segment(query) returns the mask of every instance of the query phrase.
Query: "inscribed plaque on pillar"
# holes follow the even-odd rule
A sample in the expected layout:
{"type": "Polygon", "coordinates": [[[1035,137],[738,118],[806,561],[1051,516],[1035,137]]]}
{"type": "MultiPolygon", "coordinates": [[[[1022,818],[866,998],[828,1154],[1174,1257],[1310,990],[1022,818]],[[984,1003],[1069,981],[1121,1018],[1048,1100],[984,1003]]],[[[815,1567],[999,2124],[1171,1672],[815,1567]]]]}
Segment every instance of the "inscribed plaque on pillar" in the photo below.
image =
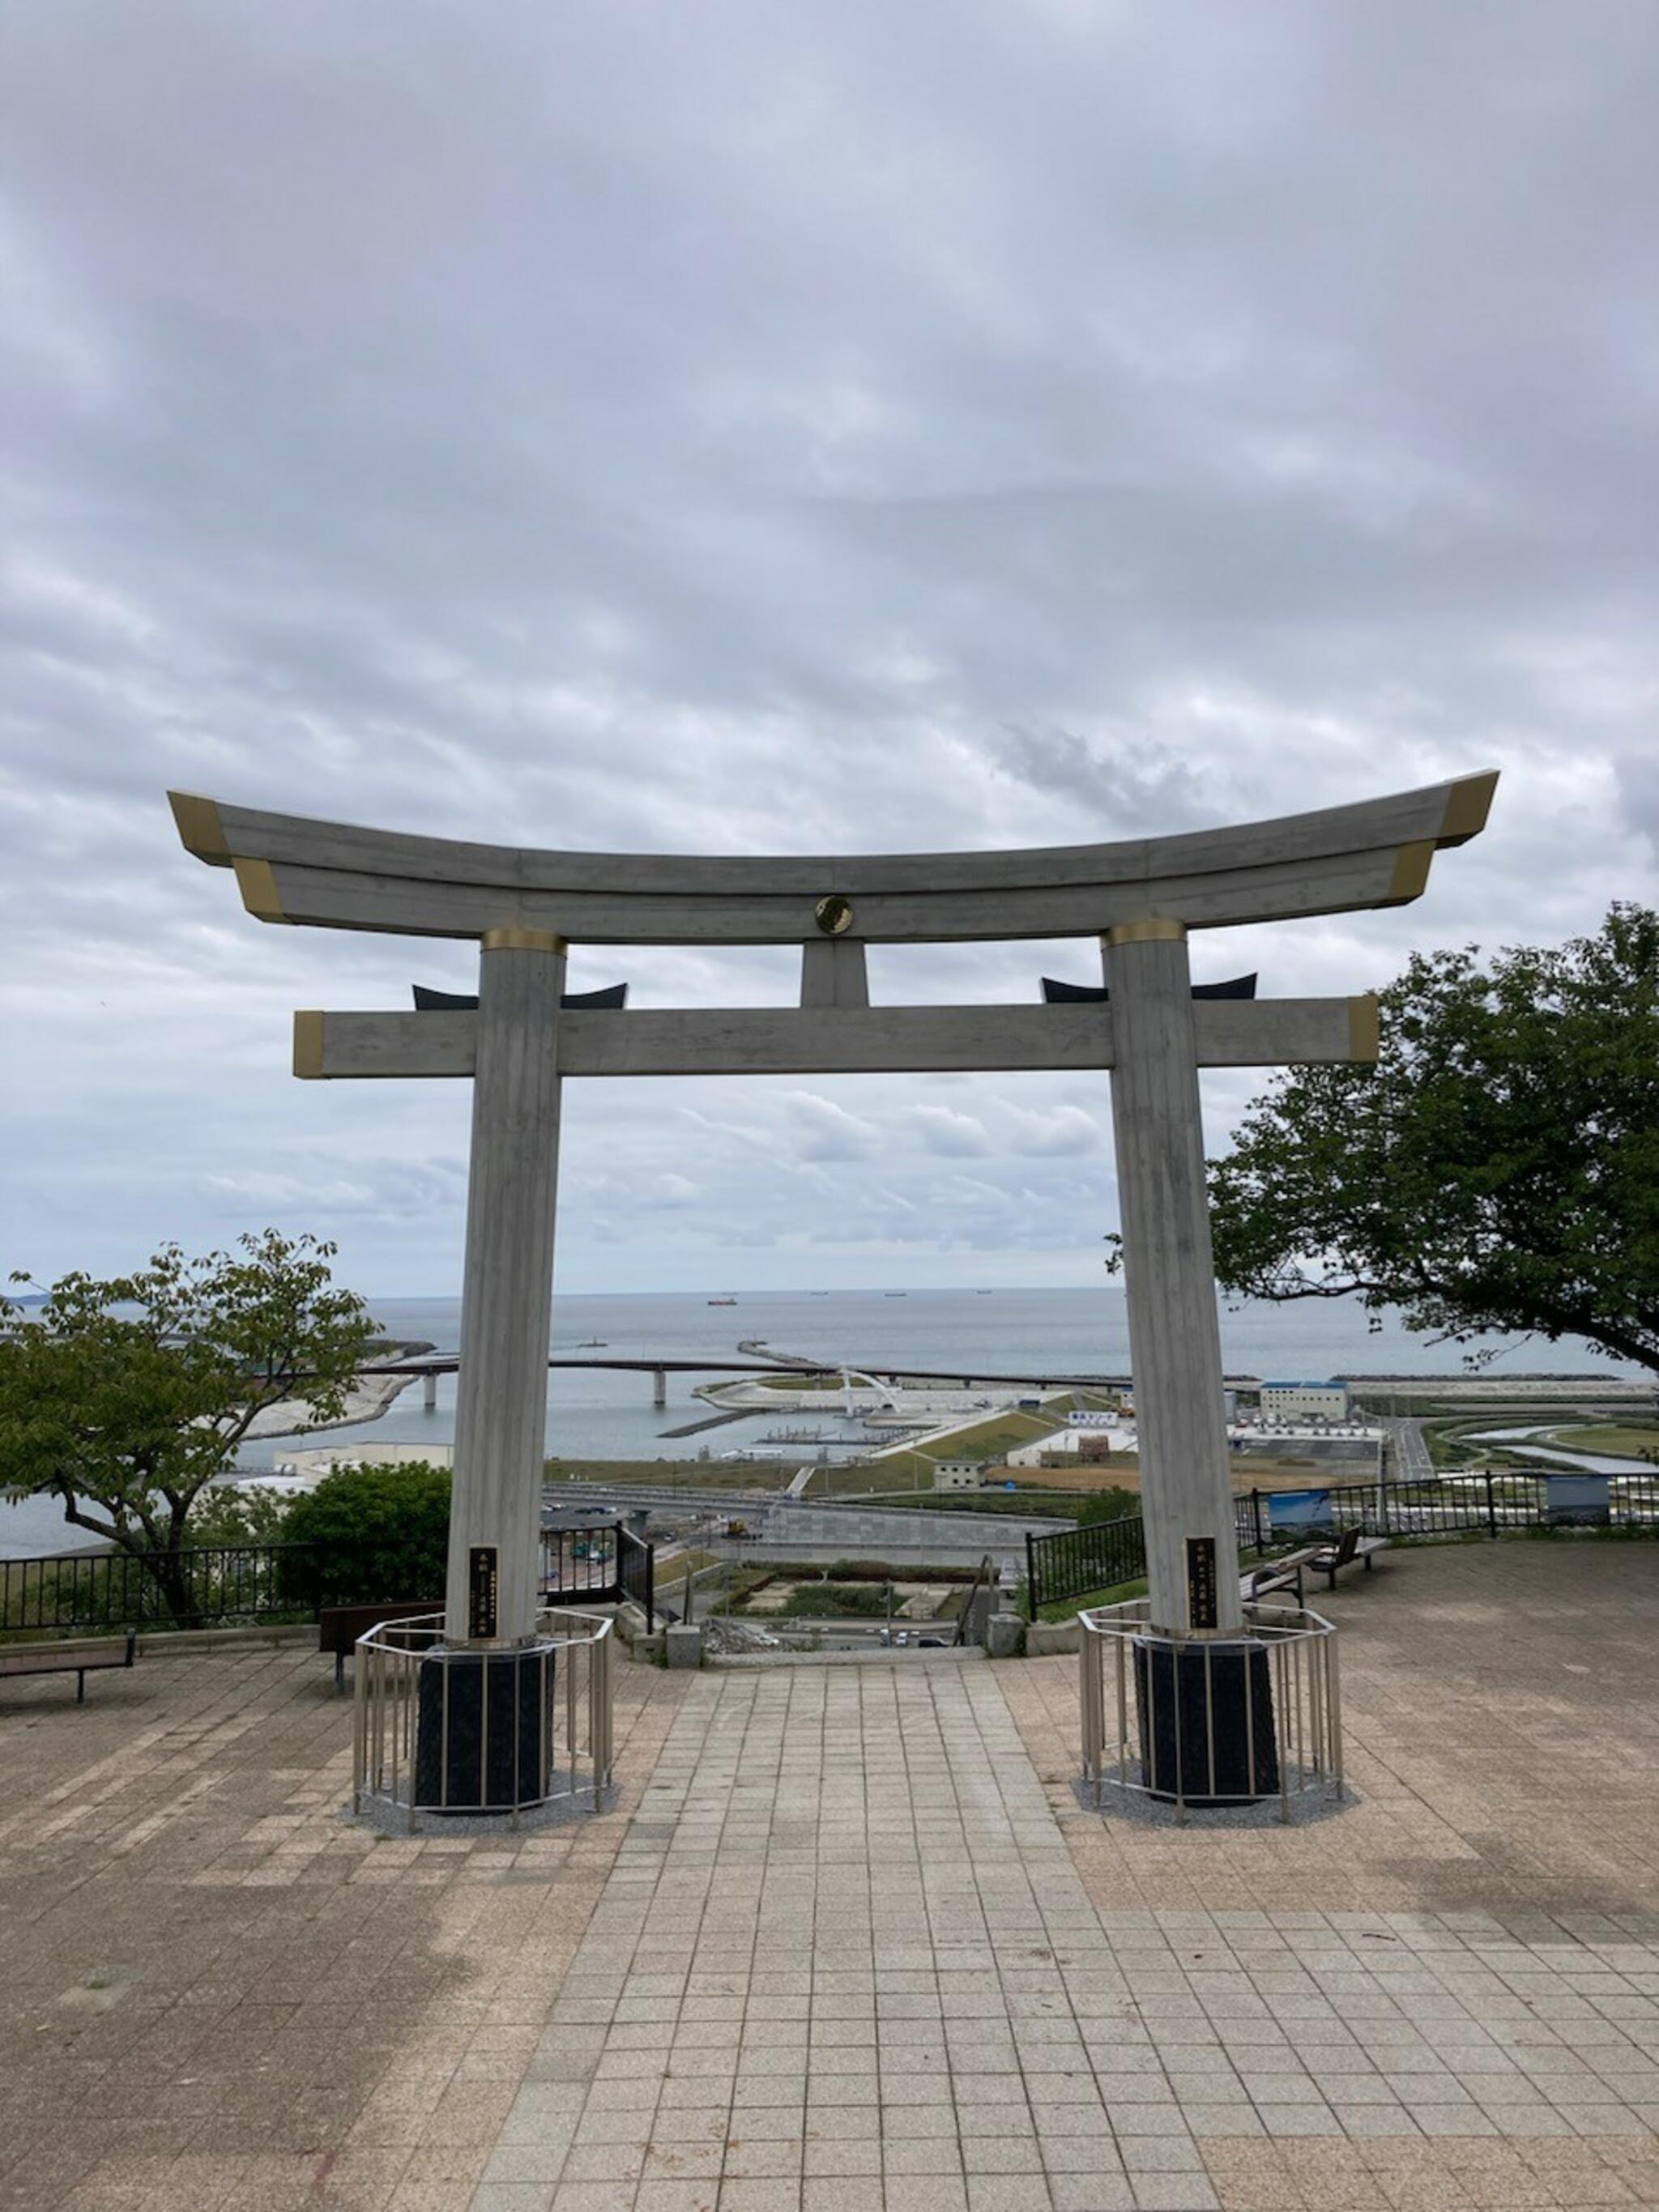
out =
{"type": "Polygon", "coordinates": [[[471,1547],[469,1556],[469,1637],[473,1639],[490,1638],[497,1635],[499,1581],[497,1547],[471,1547]]]}
{"type": "Polygon", "coordinates": [[[1186,1540],[1189,1627],[1194,1630],[1215,1629],[1218,1624],[1217,1543],[1212,1537],[1189,1537],[1186,1540]]]}

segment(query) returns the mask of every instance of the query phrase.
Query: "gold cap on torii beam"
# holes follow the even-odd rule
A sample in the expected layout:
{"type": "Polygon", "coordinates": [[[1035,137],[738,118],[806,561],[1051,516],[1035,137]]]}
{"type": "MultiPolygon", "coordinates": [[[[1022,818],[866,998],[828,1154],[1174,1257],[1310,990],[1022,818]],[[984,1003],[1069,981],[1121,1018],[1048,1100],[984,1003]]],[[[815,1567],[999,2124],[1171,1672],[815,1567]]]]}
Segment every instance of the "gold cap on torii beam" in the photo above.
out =
{"type": "Polygon", "coordinates": [[[256,918],[269,922],[286,922],[290,918],[283,913],[272,868],[267,860],[236,856],[231,861],[246,910],[256,918]]]}
{"type": "Polygon", "coordinates": [[[1455,781],[1448,793],[1441,830],[1435,842],[1441,848],[1460,845],[1483,831],[1498,780],[1498,770],[1474,774],[1455,781]]]}
{"type": "Polygon", "coordinates": [[[214,866],[228,866],[232,858],[216,800],[191,793],[168,792],[168,800],[183,846],[195,856],[214,866]]]}

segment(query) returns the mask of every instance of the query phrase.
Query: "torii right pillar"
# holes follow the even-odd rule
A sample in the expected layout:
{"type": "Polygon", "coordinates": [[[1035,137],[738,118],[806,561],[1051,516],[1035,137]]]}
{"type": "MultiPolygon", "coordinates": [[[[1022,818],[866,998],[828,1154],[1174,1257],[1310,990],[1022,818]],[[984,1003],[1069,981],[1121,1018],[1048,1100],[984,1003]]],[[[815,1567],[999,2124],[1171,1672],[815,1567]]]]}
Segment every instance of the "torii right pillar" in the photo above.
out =
{"type": "Polygon", "coordinates": [[[1178,920],[1154,918],[1119,925],[1102,939],[1115,1041],[1110,1086],[1148,1575],[1149,1632],[1136,1642],[1135,1668],[1145,1780],[1154,1793],[1197,1802],[1263,1796],[1279,1787],[1267,1648],[1247,1634],[1243,1615],[1186,929],[1178,920]]]}

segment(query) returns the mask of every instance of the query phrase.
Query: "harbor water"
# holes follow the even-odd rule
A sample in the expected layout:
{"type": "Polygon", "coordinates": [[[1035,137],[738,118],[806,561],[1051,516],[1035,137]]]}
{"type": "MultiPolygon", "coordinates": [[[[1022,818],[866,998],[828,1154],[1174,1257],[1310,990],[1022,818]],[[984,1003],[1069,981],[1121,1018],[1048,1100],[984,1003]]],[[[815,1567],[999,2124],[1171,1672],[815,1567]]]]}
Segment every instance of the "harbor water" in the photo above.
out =
{"type": "MultiPolygon", "coordinates": [[[[708,1373],[670,1374],[666,1408],[653,1407],[650,1373],[578,1368],[549,1375],[548,1453],[561,1457],[651,1461],[757,1450],[766,1432],[801,1424],[799,1416],[765,1413],[678,1440],[663,1436],[710,1411],[692,1392],[754,1341],[781,1357],[842,1365],[1023,1375],[1127,1373],[1130,1358],[1121,1287],[1108,1283],[1095,1290],[1030,1290],[557,1295],[549,1348],[554,1357],[710,1360],[708,1373]]],[[[1376,1331],[1356,1301],[1282,1306],[1250,1303],[1219,1309],[1224,1364],[1229,1372],[1271,1379],[1316,1379],[1351,1373],[1460,1374],[1466,1364],[1461,1348],[1415,1337],[1390,1316],[1376,1331]]],[[[318,1433],[306,1442],[347,1446],[353,1442],[447,1445],[453,1443],[456,1378],[440,1377],[434,1411],[423,1410],[422,1384],[415,1382],[380,1419],[318,1433]]],[[[458,1298],[371,1298],[375,1320],[388,1336],[454,1354],[460,1340],[458,1298]]],[[[0,1556],[73,1548],[94,1540],[68,1527],[49,1499],[0,1507],[0,1556]]],[[[1496,1371],[1632,1373],[1582,1344],[1496,1340],[1496,1371]]],[[[295,1447],[291,1439],[248,1443],[240,1455],[243,1470],[267,1468],[295,1447]]],[[[810,1460],[818,1447],[805,1443],[772,1449],[810,1460]]]]}

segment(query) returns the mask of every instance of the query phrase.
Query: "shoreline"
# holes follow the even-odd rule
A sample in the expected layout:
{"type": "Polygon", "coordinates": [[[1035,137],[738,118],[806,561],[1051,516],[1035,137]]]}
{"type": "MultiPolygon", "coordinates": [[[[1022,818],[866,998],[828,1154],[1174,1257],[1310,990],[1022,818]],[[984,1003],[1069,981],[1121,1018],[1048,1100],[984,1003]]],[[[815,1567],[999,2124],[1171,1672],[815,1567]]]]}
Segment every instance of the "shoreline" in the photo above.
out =
{"type": "MultiPolygon", "coordinates": [[[[242,1441],[267,1442],[316,1434],[381,1419],[406,1389],[419,1378],[414,1375],[379,1375],[358,1376],[348,1389],[346,1406],[337,1419],[312,1424],[300,1419],[307,1408],[303,1398],[277,1401],[254,1417],[242,1441]]],[[[435,1348],[431,1342],[400,1342],[382,1357],[414,1358],[435,1348]]]]}

